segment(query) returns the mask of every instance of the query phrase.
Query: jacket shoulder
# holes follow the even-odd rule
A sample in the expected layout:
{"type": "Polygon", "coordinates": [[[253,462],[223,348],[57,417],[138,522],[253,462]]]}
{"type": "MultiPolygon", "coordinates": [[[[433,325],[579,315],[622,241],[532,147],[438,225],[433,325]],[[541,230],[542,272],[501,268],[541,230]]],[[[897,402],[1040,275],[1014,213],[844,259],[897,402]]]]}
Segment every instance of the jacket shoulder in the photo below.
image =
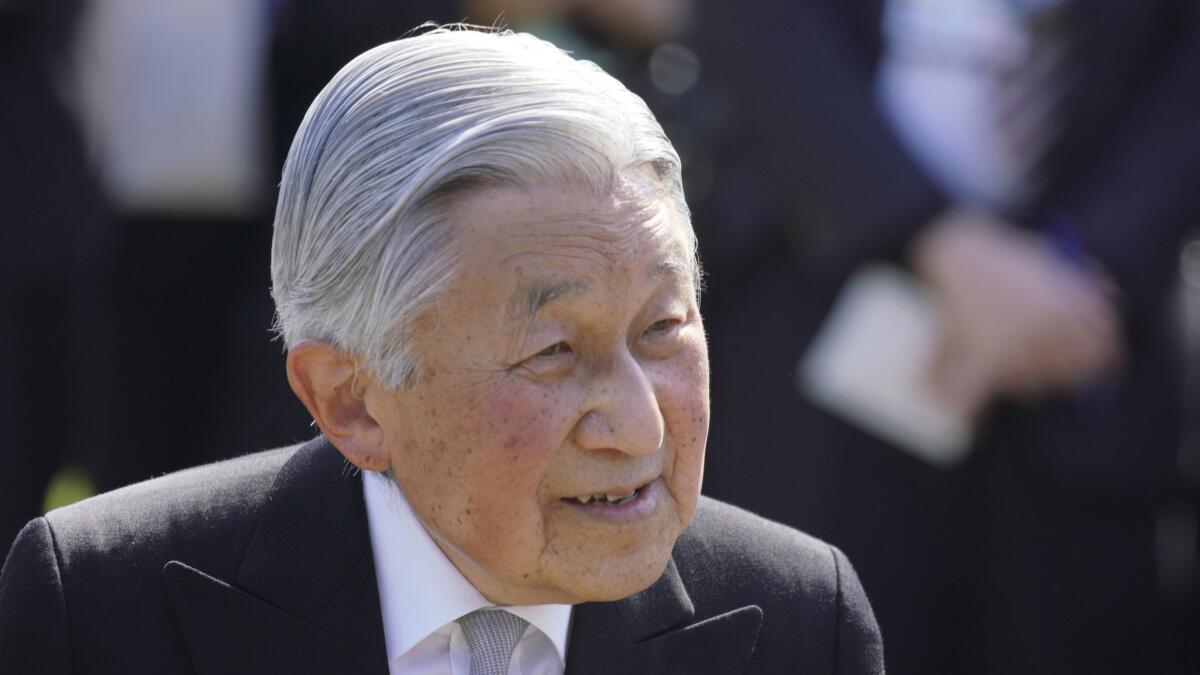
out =
{"type": "Polygon", "coordinates": [[[836,594],[838,577],[836,549],[823,541],[787,526],[764,518],[735,506],[702,496],[692,522],[676,546],[677,563],[696,568],[698,573],[720,575],[729,579],[741,579],[747,593],[758,589],[772,593],[802,593],[811,600],[823,600],[836,594]]]}
{"type": "Polygon", "coordinates": [[[854,568],[839,549],[816,538],[731,505],[702,497],[692,522],[674,549],[676,563],[699,616],[715,616],[749,604],[759,606],[764,614],[754,661],[768,665],[767,672],[786,663],[822,664],[825,672],[856,673],[879,673],[883,671],[882,642],[876,620],[854,568]]]}
{"type": "MultiPolygon", "coordinates": [[[[250,536],[256,517],[282,467],[301,446],[297,445],[253,454],[181,471],[114,490],[50,512],[45,516],[63,567],[74,568],[92,561],[107,567],[131,570],[129,566],[156,565],[159,569],[168,557],[188,555],[203,560],[213,558],[213,541],[233,543],[250,536]]],[[[233,551],[241,547],[231,546],[221,549],[233,551]]]]}
{"type": "Polygon", "coordinates": [[[325,449],[319,439],[310,443],[307,462],[303,445],[254,454],[172,474],[109,492],[51,512],[29,523],[18,538],[0,576],[0,672],[69,672],[66,662],[88,664],[87,672],[191,672],[192,662],[169,597],[163,569],[170,560],[181,560],[219,579],[235,579],[256,529],[277,498],[280,484],[300,482],[299,490],[309,485],[302,479],[337,468],[335,451],[325,449]],[[325,460],[311,461],[314,454],[325,460]]]}

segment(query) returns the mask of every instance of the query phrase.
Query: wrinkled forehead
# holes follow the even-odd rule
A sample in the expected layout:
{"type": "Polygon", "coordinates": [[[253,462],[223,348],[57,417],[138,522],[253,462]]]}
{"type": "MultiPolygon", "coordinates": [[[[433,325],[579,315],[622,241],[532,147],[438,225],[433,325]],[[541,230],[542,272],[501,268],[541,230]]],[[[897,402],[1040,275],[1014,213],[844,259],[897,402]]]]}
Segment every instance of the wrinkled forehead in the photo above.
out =
{"type": "Polygon", "coordinates": [[[693,286],[698,275],[689,222],[655,178],[644,174],[625,175],[602,191],[580,184],[485,188],[463,196],[450,212],[451,226],[460,229],[467,265],[484,265],[497,267],[517,284],[531,287],[523,305],[535,308],[554,295],[597,279],[637,275],[660,279],[673,279],[693,286]],[[528,278],[559,279],[558,283],[529,285],[528,278]]]}

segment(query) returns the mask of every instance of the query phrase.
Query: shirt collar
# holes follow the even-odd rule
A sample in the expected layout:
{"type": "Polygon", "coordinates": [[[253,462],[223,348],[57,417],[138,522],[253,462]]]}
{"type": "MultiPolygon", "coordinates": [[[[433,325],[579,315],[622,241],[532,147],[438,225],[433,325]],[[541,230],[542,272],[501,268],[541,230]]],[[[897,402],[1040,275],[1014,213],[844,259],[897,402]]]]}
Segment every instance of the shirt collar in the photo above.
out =
{"type": "MultiPolygon", "coordinates": [[[[443,626],[472,611],[493,605],[468,581],[439,548],[411,508],[399,486],[387,476],[376,472],[363,471],[364,495],[380,600],[388,661],[403,654],[443,626]]],[[[521,617],[540,630],[550,639],[564,664],[571,609],[569,604],[503,607],[508,611],[521,617]]]]}

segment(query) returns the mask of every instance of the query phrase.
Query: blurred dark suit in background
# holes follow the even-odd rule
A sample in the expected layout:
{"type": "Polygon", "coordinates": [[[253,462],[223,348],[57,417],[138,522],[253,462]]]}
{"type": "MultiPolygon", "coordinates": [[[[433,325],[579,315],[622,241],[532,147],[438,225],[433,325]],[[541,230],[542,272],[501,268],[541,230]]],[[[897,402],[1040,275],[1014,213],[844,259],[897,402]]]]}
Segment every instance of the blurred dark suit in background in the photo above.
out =
{"type": "Polygon", "coordinates": [[[6,549],[25,522],[39,513],[50,474],[64,461],[82,459],[89,450],[83,442],[98,420],[88,416],[88,371],[94,364],[87,358],[95,328],[92,297],[105,218],[102,196],[88,169],[83,140],[57,88],[70,57],[60,46],[70,43],[78,2],[9,2],[0,4],[0,130],[0,220],[4,234],[0,255],[0,424],[6,430],[0,448],[0,548],[6,549]]]}
{"type": "Polygon", "coordinates": [[[1121,289],[1126,366],[1119,383],[1023,405],[1003,400],[993,407],[964,466],[937,470],[815,408],[797,390],[796,367],[846,276],[863,261],[879,258],[905,262],[915,235],[950,203],[950,198],[906,150],[880,112],[874,82],[885,44],[881,33],[883,2],[702,2],[689,44],[700,58],[699,84],[677,99],[654,99],[692,177],[689,192],[710,283],[703,307],[711,341],[714,407],[705,489],[708,494],[827,537],[853,556],[878,612],[892,672],[1194,672],[1197,664],[1195,597],[1165,594],[1156,567],[1156,520],[1180,490],[1176,467],[1181,421],[1177,352],[1170,330],[1169,301],[1182,237],[1200,221],[1200,6],[1190,2],[1071,2],[1070,84],[1061,104],[1065,124],[1045,160],[1047,179],[1027,205],[1006,217],[1034,230],[1056,216],[1070,217],[1086,251],[1112,273],[1121,289]]]}

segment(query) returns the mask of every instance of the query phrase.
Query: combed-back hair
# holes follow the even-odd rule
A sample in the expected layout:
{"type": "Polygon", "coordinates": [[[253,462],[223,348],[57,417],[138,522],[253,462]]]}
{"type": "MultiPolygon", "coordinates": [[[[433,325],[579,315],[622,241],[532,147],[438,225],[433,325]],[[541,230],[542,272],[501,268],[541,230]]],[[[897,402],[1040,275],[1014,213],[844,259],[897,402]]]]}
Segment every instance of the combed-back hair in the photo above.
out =
{"type": "MultiPolygon", "coordinates": [[[[551,44],[529,35],[457,25],[442,27],[373,48],[344,66],[318,95],[304,117],[285,161],[275,217],[271,270],[277,329],[288,349],[303,339],[323,339],[350,353],[387,387],[398,388],[414,381],[420,356],[412,353],[410,329],[416,319],[434,306],[456,273],[456,235],[445,219],[447,199],[481,186],[585,185],[604,195],[624,170],[652,166],[668,198],[688,222],[677,154],[643,101],[590,62],[578,61],[551,44]]],[[[686,229],[695,253],[695,240],[689,223],[686,229]]]]}

